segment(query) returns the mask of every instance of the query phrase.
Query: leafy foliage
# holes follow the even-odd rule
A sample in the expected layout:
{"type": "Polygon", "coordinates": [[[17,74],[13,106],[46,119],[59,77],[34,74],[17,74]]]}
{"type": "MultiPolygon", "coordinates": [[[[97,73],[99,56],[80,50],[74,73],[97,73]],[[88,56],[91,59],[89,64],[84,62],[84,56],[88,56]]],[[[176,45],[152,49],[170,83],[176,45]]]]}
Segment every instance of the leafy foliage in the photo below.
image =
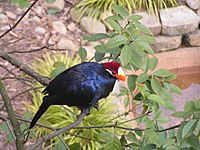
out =
{"type": "MultiPolygon", "coordinates": [[[[66,133],[63,133],[60,137],[69,145],[72,150],[75,149],[77,150],[77,147],[81,147],[83,149],[93,149],[93,150],[102,148],[106,146],[107,141],[112,142],[109,140],[113,139],[107,137],[102,139],[103,135],[107,135],[116,137],[112,143],[114,144],[118,139],[118,145],[121,146],[117,136],[121,135],[122,131],[119,129],[114,130],[110,128],[107,129],[93,128],[89,129],[73,129],[66,133]]],[[[80,63],[80,59],[77,57],[71,57],[67,54],[57,53],[53,57],[48,54],[44,55],[44,59],[38,59],[32,66],[33,69],[38,72],[45,76],[49,76],[49,77],[53,78],[66,69],[78,63],[80,63]]],[[[117,106],[118,105],[114,105],[110,98],[100,101],[100,111],[95,110],[91,110],[91,114],[87,117],[81,122],[80,126],[101,126],[114,124],[116,122],[121,122],[120,119],[125,119],[125,117],[118,118],[118,112],[116,112],[117,106]]],[[[76,115],[80,113],[77,108],[73,107],[61,106],[51,106],[40,119],[39,123],[50,126],[54,128],[61,128],[66,126],[72,123],[76,120],[76,115]]],[[[30,93],[33,95],[33,104],[26,104],[27,111],[35,114],[39,108],[39,107],[42,102],[43,94],[41,93],[42,89],[30,93]]],[[[50,148],[54,147],[54,149],[58,149],[65,148],[57,137],[50,140],[52,141],[47,141],[44,145],[45,148],[50,148]]],[[[35,131],[35,135],[38,137],[51,133],[52,131],[46,128],[36,127],[35,131]]],[[[40,84],[36,82],[35,86],[40,86],[40,84]]],[[[81,55],[82,57],[82,53],[78,53],[81,55]]],[[[126,124],[123,125],[126,126],[126,124]]]]}
{"type": "Polygon", "coordinates": [[[131,102],[141,107],[142,107],[139,117],[136,121],[144,126],[146,128],[127,132],[127,131],[121,136],[120,141],[122,147],[115,147],[118,141],[114,136],[110,143],[114,149],[123,149],[127,148],[134,149],[142,149],[146,150],[151,149],[164,149],[168,150],[175,149],[173,150],[184,149],[199,149],[200,130],[199,129],[199,101],[190,102],[186,103],[184,112],[176,112],[173,102],[171,92],[181,94],[180,88],[169,82],[177,77],[175,74],[163,68],[155,70],[159,60],[155,57],[154,53],[149,44],[155,42],[155,39],[152,35],[151,31],[143,25],[138,22],[142,18],[138,15],[129,16],[125,9],[121,6],[111,5],[114,11],[114,15],[107,18],[106,21],[112,28],[112,32],[99,36],[101,34],[97,34],[90,36],[85,36],[84,40],[91,42],[101,40],[105,41],[104,44],[94,47],[96,51],[94,59],[97,61],[116,61],[120,62],[122,66],[128,70],[127,87],[122,87],[119,95],[124,97],[123,103],[127,108],[131,102]],[[161,106],[175,112],[172,116],[177,117],[184,118],[184,121],[182,122],[178,131],[173,127],[165,130],[162,126],[162,123],[168,122],[168,118],[162,114],[161,106]],[[124,26],[119,22],[123,20],[125,24],[124,26]],[[149,112],[153,113],[150,115],[144,115],[149,112]]]}
{"type": "MultiPolygon", "coordinates": [[[[110,12],[112,8],[117,14],[121,14],[123,18],[124,17],[129,15],[127,14],[132,14],[133,10],[137,10],[146,9],[149,13],[158,15],[158,11],[161,9],[169,7],[173,7],[177,5],[177,0],[125,0],[127,1],[121,0],[82,0],[74,7],[82,12],[81,13],[80,17],[81,16],[85,14],[86,15],[97,18],[102,17],[101,15],[106,12],[108,11],[110,12]],[[128,12],[123,9],[124,8],[125,8],[129,11],[128,12]],[[117,5],[112,5],[112,4],[116,4],[117,5]]],[[[108,21],[111,26],[112,26],[110,22],[112,22],[112,20],[108,21]]]]}
{"type": "Polygon", "coordinates": [[[11,3],[17,5],[22,9],[28,7],[30,5],[30,1],[28,0],[11,0],[11,3]]]}

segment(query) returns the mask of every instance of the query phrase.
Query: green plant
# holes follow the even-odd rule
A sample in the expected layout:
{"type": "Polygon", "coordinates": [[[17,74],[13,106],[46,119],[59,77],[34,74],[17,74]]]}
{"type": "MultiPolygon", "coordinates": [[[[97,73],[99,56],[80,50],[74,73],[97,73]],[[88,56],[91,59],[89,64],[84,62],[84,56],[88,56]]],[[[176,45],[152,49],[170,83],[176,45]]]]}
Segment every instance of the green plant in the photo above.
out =
{"type": "Polygon", "coordinates": [[[80,10],[81,12],[80,18],[81,17],[85,14],[85,15],[90,16],[96,18],[101,18],[103,13],[108,11],[111,12],[111,8],[112,4],[116,4],[125,8],[128,10],[129,14],[133,14],[133,10],[137,10],[146,9],[149,13],[158,15],[158,11],[161,9],[169,7],[173,7],[177,5],[177,0],[81,0],[75,7],[75,8],[80,10]]]}
{"type": "MultiPolygon", "coordinates": [[[[77,145],[83,149],[99,149],[106,145],[109,136],[118,136],[122,134],[122,131],[119,129],[114,130],[110,128],[104,129],[96,128],[98,129],[73,129],[66,133],[63,133],[60,137],[69,145],[71,150],[75,145],[75,149],[77,149],[77,145]]],[[[74,58],[69,57],[67,53],[63,54],[61,53],[57,53],[53,55],[53,57],[48,54],[44,55],[44,59],[38,59],[32,66],[33,69],[38,72],[45,76],[49,76],[49,77],[53,78],[66,69],[80,62],[80,58],[79,60],[78,57],[72,57],[74,58]]],[[[91,114],[87,117],[81,122],[80,126],[102,126],[114,124],[113,122],[122,122],[119,120],[126,117],[117,118],[119,112],[114,111],[118,108],[109,97],[108,99],[100,101],[100,107],[99,111],[95,110],[91,110],[91,114]]],[[[80,113],[75,107],[59,106],[51,106],[45,113],[39,121],[39,123],[55,128],[61,128],[66,126],[72,123],[76,120],[76,115],[80,113]]],[[[31,92],[33,99],[33,104],[26,104],[27,111],[35,114],[39,107],[42,102],[43,94],[41,93],[42,89],[38,90],[40,91],[35,91],[31,92]]],[[[56,137],[44,143],[44,148],[50,148],[54,147],[54,149],[58,149],[63,146],[59,139],[56,137]]],[[[36,127],[35,131],[35,135],[38,137],[51,133],[52,131],[46,128],[36,127]]],[[[36,82],[35,86],[40,86],[40,84],[36,82]]]]}
{"type": "Polygon", "coordinates": [[[30,1],[28,0],[11,0],[11,4],[17,5],[22,9],[28,7],[30,5],[30,1]]]}
{"type": "MultiPolygon", "coordinates": [[[[154,53],[149,44],[155,42],[155,39],[150,30],[143,25],[139,23],[141,16],[135,15],[129,16],[128,12],[123,7],[115,5],[111,5],[114,11],[114,15],[107,18],[106,22],[112,27],[113,31],[107,34],[100,33],[90,36],[84,36],[85,41],[92,42],[102,40],[106,41],[104,44],[95,46],[94,49],[96,50],[94,58],[97,61],[117,61],[121,63],[123,67],[129,71],[127,82],[127,86],[122,88],[119,95],[124,97],[123,101],[126,107],[131,103],[133,103],[137,106],[142,107],[142,109],[137,122],[144,125],[144,128],[138,130],[126,132],[120,138],[121,143],[120,143],[123,148],[138,149],[142,149],[146,150],[151,149],[156,149],[177,150],[181,148],[195,149],[200,147],[198,139],[200,138],[199,119],[199,106],[196,106],[199,101],[186,104],[187,111],[181,112],[177,112],[172,116],[187,118],[187,120],[176,126],[164,129],[162,123],[168,122],[168,118],[162,114],[161,106],[172,111],[176,112],[173,102],[171,91],[181,95],[181,89],[170,82],[172,80],[176,78],[175,74],[165,69],[156,69],[158,61],[154,54],[154,53]],[[119,22],[124,21],[126,25],[123,28],[119,22]],[[175,128],[179,128],[177,133],[175,128]],[[151,115],[144,115],[151,113],[151,115]]],[[[81,48],[80,56],[82,59],[86,58],[87,54],[85,50],[81,48]]]]}

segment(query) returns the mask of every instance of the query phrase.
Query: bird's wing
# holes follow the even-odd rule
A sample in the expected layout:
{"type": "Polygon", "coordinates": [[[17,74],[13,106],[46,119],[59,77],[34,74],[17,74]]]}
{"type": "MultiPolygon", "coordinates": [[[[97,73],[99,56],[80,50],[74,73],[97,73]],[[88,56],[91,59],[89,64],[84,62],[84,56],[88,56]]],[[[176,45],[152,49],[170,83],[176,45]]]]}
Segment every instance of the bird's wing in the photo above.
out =
{"type": "Polygon", "coordinates": [[[82,72],[81,66],[79,67],[71,68],[66,70],[60,74],[50,82],[50,83],[43,91],[44,94],[48,94],[47,93],[50,95],[62,93],[67,89],[68,89],[69,86],[74,85],[75,85],[81,82],[85,82],[87,79],[82,72]]]}

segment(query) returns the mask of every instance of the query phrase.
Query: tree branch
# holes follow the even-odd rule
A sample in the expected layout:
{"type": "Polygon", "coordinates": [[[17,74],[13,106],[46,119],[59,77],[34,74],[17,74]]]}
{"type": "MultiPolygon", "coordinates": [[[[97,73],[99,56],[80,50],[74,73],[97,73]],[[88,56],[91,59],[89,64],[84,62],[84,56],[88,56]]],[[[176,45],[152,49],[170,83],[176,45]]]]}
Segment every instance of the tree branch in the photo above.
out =
{"type": "Polygon", "coordinates": [[[2,34],[0,36],[0,40],[2,38],[16,27],[21,21],[30,10],[39,0],[35,0],[31,5],[24,13],[15,24],[11,27],[9,28],[11,29],[9,29],[2,34]]]}
{"type": "Polygon", "coordinates": [[[87,114],[83,112],[83,113],[80,114],[77,120],[73,123],[65,127],[60,129],[53,133],[43,137],[34,144],[32,145],[27,149],[32,150],[33,150],[39,146],[44,142],[47,141],[52,138],[59,135],[60,134],[66,131],[67,130],[71,129],[78,125],[79,125],[86,115],[87,114]]]}
{"type": "Polygon", "coordinates": [[[15,58],[11,56],[4,52],[0,52],[0,57],[4,59],[5,60],[6,60],[16,67],[20,69],[20,70],[24,72],[35,79],[36,80],[42,84],[46,86],[49,84],[50,80],[48,77],[43,76],[38,73],[34,71],[29,67],[21,62],[15,58]]]}
{"type": "Polygon", "coordinates": [[[24,145],[23,144],[24,140],[23,135],[20,129],[20,126],[18,122],[14,111],[12,107],[11,102],[9,97],[1,80],[0,81],[0,90],[1,96],[3,100],[5,106],[7,110],[7,112],[9,116],[13,129],[16,139],[16,146],[18,150],[22,150],[24,149],[24,145]]]}

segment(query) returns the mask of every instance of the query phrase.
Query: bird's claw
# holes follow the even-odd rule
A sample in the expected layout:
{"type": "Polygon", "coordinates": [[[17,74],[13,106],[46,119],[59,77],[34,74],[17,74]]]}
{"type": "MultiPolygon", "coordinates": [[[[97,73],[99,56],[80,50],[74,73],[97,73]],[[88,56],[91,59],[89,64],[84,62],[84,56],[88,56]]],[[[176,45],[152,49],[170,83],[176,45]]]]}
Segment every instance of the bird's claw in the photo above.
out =
{"type": "Polygon", "coordinates": [[[93,107],[99,111],[99,103],[97,102],[93,107]]]}
{"type": "Polygon", "coordinates": [[[90,109],[86,108],[85,109],[81,109],[81,113],[77,115],[77,118],[79,118],[81,114],[85,113],[87,117],[89,114],[90,116],[90,109]]]}

